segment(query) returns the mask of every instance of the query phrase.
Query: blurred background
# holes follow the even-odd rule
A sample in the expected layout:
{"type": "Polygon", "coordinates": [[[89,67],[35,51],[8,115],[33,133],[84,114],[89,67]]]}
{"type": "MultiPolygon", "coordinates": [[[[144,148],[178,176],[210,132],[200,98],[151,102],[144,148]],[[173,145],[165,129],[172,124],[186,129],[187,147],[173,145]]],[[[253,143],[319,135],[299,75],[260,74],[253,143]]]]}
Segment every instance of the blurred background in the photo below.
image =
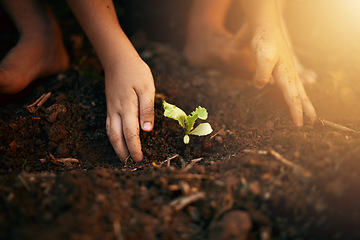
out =
{"type": "MultiPolygon", "coordinates": [[[[316,71],[318,75],[318,82],[312,86],[306,86],[309,94],[320,116],[327,116],[331,119],[344,122],[356,119],[360,124],[360,109],[358,105],[360,98],[360,0],[288,0],[284,17],[297,55],[305,66],[316,71]]],[[[144,35],[149,40],[162,42],[173,46],[181,51],[185,38],[188,12],[192,2],[191,0],[136,0],[134,1],[115,1],[118,10],[120,21],[123,27],[130,37],[136,38],[144,35]]],[[[226,23],[230,31],[236,31],[241,21],[241,11],[238,1],[234,0],[226,23]]]]}
{"type": "MultiPolygon", "coordinates": [[[[309,94],[320,113],[326,114],[336,109],[336,114],[343,116],[349,113],[354,114],[354,109],[360,109],[358,106],[360,89],[360,0],[288,0],[285,13],[285,17],[295,50],[304,65],[318,72],[318,82],[313,86],[306,86],[310,89],[309,94]]],[[[155,41],[170,45],[181,52],[186,32],[187,17],[192,0],[114,0],[121,25],[126,33],[132,40],[135,46],[140,49],[148,42],[155,41]]],[[[83,35],[81,29],[64,1],[49,0],[63,28],[66,45],[71,46],[74,40],[73,35],[83,35]]],[[[1,8],[0,15],[0,54],[1,58],[16,42],[17,32],[1,8]]],[[[235,32],[241,20],[241,10],[237,1],[235,0],[231,8],[227,22],[228,29],[235,32]]],[[[89,45],[85,39],[85,45],[89,45]]]]}

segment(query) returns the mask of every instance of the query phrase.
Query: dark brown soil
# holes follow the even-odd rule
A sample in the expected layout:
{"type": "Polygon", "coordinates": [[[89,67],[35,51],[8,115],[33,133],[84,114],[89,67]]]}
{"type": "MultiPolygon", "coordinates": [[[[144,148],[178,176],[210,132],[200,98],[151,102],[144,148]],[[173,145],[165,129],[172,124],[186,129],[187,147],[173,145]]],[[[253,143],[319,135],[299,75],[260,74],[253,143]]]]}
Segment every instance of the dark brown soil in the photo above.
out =
{"type": "MultiPolygon", "coordinates": [[[[157,90],[157,99],[155,107],[155,129],[149,133],[142,132],[141,137],[145,160],[139,163],[119,161],[108,140],[105,129],[106,107],[101,66],[69,11],[59,15],[68,48],[73,60],[71,70],[42,80],[33,85],[23,93],[9,99],[1,98],[0,117],[0,239],[263,239],[360,239],[360,136],[359,86],[357,65],[360,55],[355,52],[360,41],[340,34],[332,43],[325,41],[326,37],[336,37],[330,29],[322,29],[327,35],[315,40],[309,36],[293,40],[307,53],[301,59],[318,72],[318,82],[306,88],[321,118],[352,128],[357,132],[347,132],[318,124],[313,127],[307,125],[300,129],[293,127],[285,106],[275,89],[256,90],[250,81],[227,75],[214,69],[196,69],[188,66],[181,53],[185,14],[188,6],[177,1],[172,4],[149,0],[149,8],[136,8],[141,5],[138,1],[121,8],[120,18],[136,25],[126,28],[140,53],[152,69],[157,90]],[[193,137],[187,146],[182,141],[182,130],[174,120],[163,117],[162,98],[190,112],[200,105],[207,108],[214,133],[205,137],[193,137]],[[51,92],[49,100],[32,114],[24,106],[31,104],[43,94],[51,92]],[[135,12],[139,21],[165,29],[162,37],[158,31],[150,31],[154,26],[137,25],[125,17],[135,12]],[[289,161],[293,166],[280,161],[276,153],[289,161]],[[171,16],[167,14],[177,8],[179,12],[171,16]],[[346,55],[353,48],[354,55],[346,55]]],[[[312,19],[310,3],[293,2],[288,13],[296,13],[300,7],[312,19]]],[[[11,47],[16,40],[15,30],[8,30],[6,37],[0,40],[11,47]]],[[[307,34],[306,21],[300,23],[293,21],[288,25],[303,28],[303,34],[307,34]]],[[[308,24],[314,32],[323,24],[308,24]]],[[[322,1],[313,1],[315,5],[322,1]]]]}

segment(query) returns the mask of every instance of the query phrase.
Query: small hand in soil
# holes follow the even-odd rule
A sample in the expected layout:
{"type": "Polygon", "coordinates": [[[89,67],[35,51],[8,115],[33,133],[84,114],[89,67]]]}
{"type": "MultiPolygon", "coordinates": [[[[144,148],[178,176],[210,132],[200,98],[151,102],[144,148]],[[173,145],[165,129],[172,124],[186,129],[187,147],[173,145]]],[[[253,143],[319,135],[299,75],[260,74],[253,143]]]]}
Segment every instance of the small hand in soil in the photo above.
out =
{"type": "Polygon", "coordinates": [[[143,157],[139,135],[139,121],[143,131],[152,131],[154,120],[154,103],[155,89],[151,72],[147,65],[138,56],[130,62],[120,67],[115,71],[106,76],[107,119],[106,122],[107,133],[115,151],[121,160],[129,158],[129,152],[133,160],[137,161],[141,161],[143,157]]]}
{"type": "Polygon", "coordinates": [[[289,108],[292,119],[296,126],[303,126],[303,112],[309,117],[312,122],[314,122],[316,118],[315,110],[305,91],[294,66],[292,58],[288,47],[282,36],[281,31],[277,34],[270,30],[262,30],[256,33],[252,41],[252,49],[257,66],[256,73],[254,79],[254,85],[258,88],[262,88],[267,84],[272,81],[279,87],[289,108]]]}
{"type": "Polygon", "coordinates": [[[154,120],[154,107],[155,89],[152,75],[150,69],[146,64],[139,56],[129,40],[119,25],[114,5],[111,1],[102,1],[68,1],[70,7],[79,21],[84,30],[97,53],[105,72],[105,88],[107,104],[107,121],[106,119],[107,132],[114,149],[120,159],[125,160],[131,155],[132,159],[140,162],[143,158],[139,135],[140,128],[139,123],[144,131],[152,131],[154,120]]]}
{"type": "Polygon", "coordinates": [[[250,2],[243,0],[242,4],[246,16],[249,22],[252,36],[251,41],[251,50],[257,66],[254,78],[254,85],[258,88],[262,88],[267,84],[273,81],[280,89],[289,108],[292,119],[296,126],[303,126],[303,113],[310,118],[311,122],[316,121],[316,115],[315,110],[306,93],[303,85],[299,78],[299,76],[295,67],[292,52],[283,32],[278,9],[280,9],[276,1],[270,1],[258,0],[250,2]]]}

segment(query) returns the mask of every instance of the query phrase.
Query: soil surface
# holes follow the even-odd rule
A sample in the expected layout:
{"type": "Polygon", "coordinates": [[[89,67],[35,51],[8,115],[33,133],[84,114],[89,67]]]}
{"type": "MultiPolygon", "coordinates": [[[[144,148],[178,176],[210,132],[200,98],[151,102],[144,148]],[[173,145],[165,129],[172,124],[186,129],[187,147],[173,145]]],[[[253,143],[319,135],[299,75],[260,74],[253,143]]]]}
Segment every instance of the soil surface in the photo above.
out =
{"type": "MultiPolygon", "coordinates": [[[[157,91],[155,110],[155,129],[149,133],[141,132],[144,161],[137,163],[120,161],[111,147],[105,130],[106,108],[102,68],[94,52],[68,9],[60,4],[56,12],[64,31],[64,38],[72,59],[71,70],[38,81],[17,96],[1,96],[0,121],[0,239],[263,239],[360,239],[360,131],[359,84],[357,64],[360,57],[357,36],[346,36],[346,30],[336,35],[331,28],[323,28],[331,18],[314,21],[313,5],[305,1],[293,1],[287,13],[294,15],[308,14],[308,21],[289,21],[290,30],[296,28],[294,44],[302,49],[301,60],[319,73],[317,83],[305,86],[320,118],[346,126],[354,131],[333,127],[319,122],[313,127],[307,123],[301,130],[294,127],[282,98],[275,88],[255,89],[251,81],[223,73],[216,69],[199,69],[190,67],[182,56],[181,50],[189,1],[175,1],[170,4],[165,1],[151,0],[146,9],[139,0],[118,7],[119,17],[138,51],[152,69],[157,91]],[[214,130],[208,137],[192,137],[188,146],[183,143],[183,133],[176,121],[164,117],[161,103],[163,99],[180,107],[189,113],[200,105],[209,111],[208,121],[214,130]],[[30,111],[27,107],[49,91],[52,95],[41,106],[30,111]],[[345,52],[354,52],[351,59],[345,52]],[[320,28],[321,36],[315,34],[320,28]]],[[[2,30],[6,31],[1,40],[2,54],[16,43],[17,35],[6,16],[1,13],[2,30]]]]}

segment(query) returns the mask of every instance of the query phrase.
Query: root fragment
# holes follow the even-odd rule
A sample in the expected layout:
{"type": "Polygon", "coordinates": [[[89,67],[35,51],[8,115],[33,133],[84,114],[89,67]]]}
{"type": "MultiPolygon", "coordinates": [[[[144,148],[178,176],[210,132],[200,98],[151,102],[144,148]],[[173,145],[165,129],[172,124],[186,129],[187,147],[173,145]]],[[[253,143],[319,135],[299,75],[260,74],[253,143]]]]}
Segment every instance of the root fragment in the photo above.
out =
{"type": "MultiPolygon", "coordinates": [[[[57,164],[57,165],[61,164],[74,163],[79,163],[79,160],[74,158],[56,158],[50,153],[49,152],[50,159],[49,159],[53,164],[57,164]]],[[[40,159],[40,160],[43,164],[45,161],[45,159],[40,159]]]]}
{"type": "Polygon", "coordinates": [[[58,162],[65,163],[69,162],[72,163],[77,163],[80,161],[74,158],[60,158],[55,160],[58,162]]]}
{"type": "Polygon", "coordinates": [[[290,161],[284,157],[279,153],[273,149],[271,148],[268,149],[270,150],[257,150],[245,149],[244,152],[247,153],[254,153],[262,155],[269,155],[273,157],[276,160],[286,166],[292,169],[295,176],[296,175],[299,179],[300,180],[305,181],[311,178],[312,176],[311,172],[305,169],[301,166],[290,161]]]}
{"type": "Polygon", "coordinates": [[[175,211],[179,211],[192,203],[196,202],[200,200],[205,199],[206,195],[204,192],[200,192],[189,196],[185,196],[177,198],[170,202],[170,205],[175,211]]]}
{"type": "Polygon", "coordinates": [[[168,157],[167,159],[160,163],[162,164],[166,162],[167,162],[167,167],[170,167],[170,161],[180,156],[178,155],[180,154],[176,154],[171,157],[168,157]]]}
{"type": "Polygon", "coordinates": [[[199,158],[191,160],[191,163],[184,168],[183,171],[184,172],[186,172],[190,170],[195,164],[203,159],[204,158],[199,158]]]}
{"type": "Polygon", "coordinates": [[[283,164],[291,168],[295,167],[297,165],[292,162],[291,162],[282,156],[282,155],[271,148],[267,151],[267,152],[277,160],[283,164]]]}
{"type": "Polygon", "coordinates": [[[334,129],[335,130],[341,131],[342,132],[353,133],[357,133],[356,131],[352,129],[347,127],[330,121],[323,119],[318,118],[318,121],[322,126],[334,129]]]}
{"type": "Polygon", "coordinates": [[[44,94],[33,103],[24,107],[31,113],[33,113],[37,111],[39,107],[43,105],[50,97],[51,96],[51,92],[46,93],[48,94],[44,94]]]}
{"type": "Polygon", "coordinates": [[[19,180],[23,185],[28,192],[32,191],[31,190],[30,186],[28,184],[21,175],[18,175],[18,178],[19,180]]]}
{"type": "Polygon", "coordinates": [[[234,203],[233,190],[233,186],[232,184],[228,184],[227,187],[227,191],[224,197],[225,203],[225,204],[215,215],[213,220],[215,220],[219,218],[226,212],[232,208],[234,203]]]}

